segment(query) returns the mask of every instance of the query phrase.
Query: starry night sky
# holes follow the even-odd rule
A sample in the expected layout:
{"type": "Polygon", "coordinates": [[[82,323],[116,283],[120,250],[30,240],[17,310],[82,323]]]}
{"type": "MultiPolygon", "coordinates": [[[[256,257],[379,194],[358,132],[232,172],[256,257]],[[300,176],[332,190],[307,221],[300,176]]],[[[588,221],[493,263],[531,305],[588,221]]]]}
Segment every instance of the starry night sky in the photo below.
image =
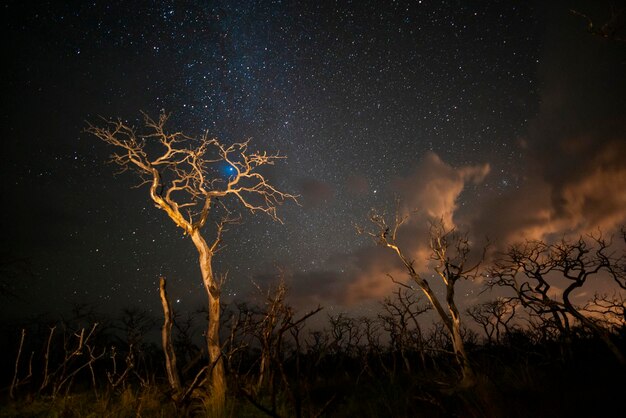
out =
{"type": "MultiPolygon", "coordinates": [[[[139,181],[129,173],[113,176],[116,168],[105,163],[112,150],[84,131],[87,121],[98,123],[99,115],[141,124],[141,109],[156,117],[162,109],[171,113],[171,127],[196,136],[206,131],[226,143],[252,138],[252,147],[289,156],[264,173],[282,190],[300,195],[301,206],[288,204],[278,210],[284,225],[261,215],[248,216],[224,235],[227,246],[215,260],[218,272],[229,271],[224,293],[233,299],[251,292],[252,282],[269,283],[281,267],[286,273],[295,303],[354,309],[381,298],[394,289],[385,272],[402,274],[392,257],[355,232],[354,224],[364,224],[371,208],[393,210],[395,196],[419,213],[406,230],[406,246],[422,261],[425,223],[430,216],[443,216],[456,226],[502,246],[524,237],[546,239],[601,228],[608,233],[626,222],[626,43],[603,39],[586,32],[586,20],[569,12],[572,7],[605,22],[609,13],[608,2],[414,1],[99,1],[3,2],[2,186],[2,254],[5,259],[25,261],[28,268],[11,277],[11,287],[21,298],[6,302],[5,312],[57,312],[75,303],[88,303],[108,312],[135,305],[158,312],[157,282],[161,274],[169,279],[171,296],[180,309],[195,309],[205,302],[194,246],[149,199],[147,188],[131,189],[139,181]]],[[[472,290],[465,289],[469,304],[477,299],[472,290]]]]}

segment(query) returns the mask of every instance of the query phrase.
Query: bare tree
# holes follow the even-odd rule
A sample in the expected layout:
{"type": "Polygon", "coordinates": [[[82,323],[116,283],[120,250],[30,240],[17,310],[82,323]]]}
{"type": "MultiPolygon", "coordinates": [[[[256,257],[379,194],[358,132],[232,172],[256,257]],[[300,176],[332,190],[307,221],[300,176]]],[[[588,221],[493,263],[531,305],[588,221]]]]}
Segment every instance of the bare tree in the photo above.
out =
{"type": "Polygon", "coordinates": [[[253,213],[262,212],[279,221],[276,210],[277,206],[287,200],[296,200],[295,196],[279,191],[258,171],[260,167],[273,164],[284,156],[262,152],[251,152],[247,141],[226,146],[206,133],[199,138],[192,138],[181,132],[169,133],[164,129],[169,116],[161,112],[157,121],[144,114],[145,133],[138,133],[135,128],[119,120],[104,120],[104,126],[88,125],[86,131],[115,148],[111,161],[120,166],[122,171],[132,170],[142,179],[141,185],[148,184],[150,196],[156,207],[166,212],[169,218],[190,237],[198,252],[203,284],[208,298],[209,319],[206,336],[211,372],[207,384],[213,405],[219,409],[224,406],[226,386],[219,337],[220,311],[220,283],[213,272],[213,259],[220,246],[225,226],[236,219],[232,214],[232,200],[239,202],[245,209],[253,213]],[[205,227],[211,215],[221,206],[227,214],[221,215],[209,240],[205,227]],[[226,179],[218,173],[218,165],[227,165],[230,174],[226,179]],[[234,198],[227,202],[228,197],[234,198]]]}
{"type": "Polygon", "coordinates": [[[357,353],[358,347],[363,336],[362,330],[360,328],[360,322],[361,321],[349,316],[345,313],[340,313],[336,315],[328,315],[328,319],[330,327],[329,334],[330,334],[329,347],[331,351],[335,354],[343,353],[349,357],[354,355],[357,353]]]}
{"type": "Polygon", "coordinates": [[[415,351],[419,352],[423,368],[425,365],[425,358],[424,353],[422,329],[418,319],[419,316],[431,309],[430,305],[422,304],[418,294],[417,296],[414,291],[408,288],[398,287],[394,293],[394,297],[386,297],[381,303],[383,311],[378,317],[382,324],[383,329],[388,332],[390,339],[390,343],[392,350],[399,353],[402,359],[407,372],[411,372],[411,368],[409,359],[407,355],[407,351],[415,351]]]}
{"type": "MultiPolygon", "coordinates": [[[[398,256],[412,280],[417,284],[442,321],[446,329],[451,335],[455,357],[462,373],[461,386],[467,387],[475,384],[475,375],[468,360],[461,332],[461,321],[460,314],[455,302],[455,286],[459,280],[471,279],[476,276],[480,262],[468,267],[467,263],[469,259],[470,247],[468,237],[452,229],[447,229],[441,220],[431,224],[430,237],[431,258],[434,262],[434,269],[446,288],[445,307],[426,279],[416,269],[413,261],[399,245],[397,240],[398,230],[406,221],[409,217],[400,215],[400,210],[396,209],[395,217],[392,224],[388,224],[384,216],[377,213],[370,214],[370,219],[375,227],[373,231],[367,233],[380,245],[389,248],[398,256]]],[[[390,276],[393,281],[403,286],[407,285],[397,281],[390,276]]]]}
{"type": "MultiPolygon", "coordinates": [[[[240,314],[232,318],[237,318],[233,323],[231,336],[239,333],[240,339],[248,334],[252,335],[260,347],[260,356],[258,377],[252,388],[248,388],[244,381],[236,378],[239,392],[257,408],[272,417],[280,417],[278,401],[282,392],[294,408],[288,416],[303,417],[303,396],[300,378],[301,332],[306,321],[322,310],[320,306],[295,319],[296,313],[286,300],[288,290],[281,272],[280,281],[276,286],[270,286],[265,290],[257,285],[260,294],[264,299],[262,307],[252,309],[242,305],[238,308],[240,314]],[[294,361],[296,378],[290,379],[284,363],[294,361]],[[265,405],[260,396],[254,396],[265,390],[269,396],[270,405],[265,405]],[[294,345],[290,349],[289,341],[294,345]]],[[[231,347],[238,345],[230,343],[231,347]]]]}
{"type": "Polygon", "coordinates": [[[480,263],[484,257],[484,251],[480,261],[470,267],[466,266],[469,259],[470,247],[467,235],[461,234],[453,229],[447,229],[442,220],[432,224],[430,232],[430,245],[432,252],[431,258],[435,263],[434,269],[445,285],[446,291],[446,302],[449,314],[444,321],[452,336],[453,347],[457,361],[462,370],[462,384],[470,386],[476,382],[466,351],[462,331],[460,313],[456,304],[455,293],[455,286],[459,280],[475,279],[480,263]]]}
{"type": "Polygon", "coordinates": [[[626,364],[626,360],[620,350],[612,341],[606,329],[584,314],[571,300],[575,291],[579,290],[589,281],[603,277],[612,279],[621,289],[626,289],[626,271],[623,267],[625,256],[616,256],[611,247],[611,242],[600,236],[591,236],[571,241],[564,239],[552,245],[541,241],[528,241],[523,244],[511,246],[508,250],[494,265],[490,270],[491,280],[489,286],[502,286],[510,288],[522,305],[539,315],[547,315],[566,337],[570,330],[570,317],[578,321],[581,325],[595,333],[607,346],[622,364],[626,364]],[[566,282],[564,287],[555,285],[557,279],[566,282]]]}
{"type": "Polygon", "coordinates": [[[512,321],[514,318],[518,304],[517,300],[509,298],[500,298],[493,300],[477,304],[467,309],[467,314],[478,324],[482,327],[486,335],[488,344],[500,344],[502,341],[502,335],[509,335],[514,328],[512,321]]]}
{"type": "MultiPolygon", "coordinates": [[[[261,356],[259,368],[259,375],[257,383],[257,390],[268,383],[272,391],[274,382],[273,370],[271,362],[277,357],[277,353],[283,348],[276,345],[276,339],[277,329],[280,329],[281,325],[288,323],[293,316],[292,308],[286,304],[287,287],[281,275],[280,281],[275,289],[269,287],[266,292],[263,311],[259,312],[260,318],[255,326],[256,330],[256,335],[261,347],[261,356]]],[[[257,285],[260,295],[265,292],[257,285]]]]}
{"type": "Polygon", "coordinates": [[[622,295],[616,292],[610,295],[606,294],[600,294],[596,293],[591,301],[590,301],[583,307],[583,311],[589,315],[591,319],[599,321],[605,328],[626,328],[626,298],[622,295]]]}

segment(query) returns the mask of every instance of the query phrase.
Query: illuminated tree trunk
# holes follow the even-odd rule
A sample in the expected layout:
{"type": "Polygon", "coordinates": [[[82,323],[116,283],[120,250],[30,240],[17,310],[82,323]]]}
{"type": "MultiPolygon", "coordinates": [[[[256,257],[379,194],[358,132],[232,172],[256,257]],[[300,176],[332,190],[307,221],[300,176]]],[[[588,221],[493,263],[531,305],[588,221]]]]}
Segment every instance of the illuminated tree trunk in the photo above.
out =
{"type": "Polygon", "coordinates": [[[475,383],[475,375],[470,365],[461,333],[461,323],[460,314],[454,300],[454,284],[448,284],[447,287],[446,299],[450,316],[449,330],[452,336],[452,341],[456,359],[461,369],[462,375],[461,386],[466,387],[472,387],[475,383]]]}
{"type": "MultiPolygon", "coordinates": [[[[454,286],[454,282],[444,278],[446,282],[446,299],[448,312],[446,312],[426,280],[421,277],[411,266],[409,270],[410,275],[418,284],[442,320],[451,337],[455,358],[462,374],[461,386],[466,387],[472,387],[475,383],[475,375],[471,367],[462,337],[461,332],[461,320],[459,311],[454,300],[455,295],[454,286]]],[[[402,254],[401,259],[406,260],[402,254]]]]}
{"type": "Polygon", "coordinates": [[[171,331],[173,322],[172,313],[166,291],[166,282],[165,278],[161,277],[159,286],[160,288],[160,295],[164,316],[164,323],[162,327],[162,345],[166,362],[166,370],[169,384],[173,392],[172,398],[177,402],[182,392],[182,388],[178,373],[176,357],[171,338],[171,331]]]}
{"type": "Polygon", "coordinates": [[[219,334],[220,316],[220,293],[219,284],[215,279],[212,269],[212,262],[213,252],[196,228],[190,235],[199,253],[199,261],[202,274],[203,283],[208,297],[208,309],[209,313],[208,324],[206,335],[207,347],[209,358],[209,378],[207,382],[213,408],[218,412],[223,410],[225,402],[226,385],[223,361],[221,354],[221,347],[219,334]]]}
{"type": "Polygon", "coordinates": [[[455,302],[455,284],[460,279],[474,278],[480,263],[470,268],[465,268],[466,263],[470,249],[468,238],[455,234],[454,230],[446,230],[442,220],[439,224],[432,224],[430,233],[432,254],[431,259],[437,262],[435,269],[446,287],[446,310],[431,288],[427,280],[418,273],[414,266],[414,261],[409,259],[398,245],[396,241],[398,230],[408,217],[402,217],[397,209],[394,225],[388,226],[384,216],[375,213],[369,218],[376,227],[375,232],[366,232],[375,239],[378,244],[392,249],[403,263],[409,275],[422,291],[439,316],[451,337],[455,358],[461,370],[461,387],[468,388],[474,386],[477,382],[467,355],[461,333],[461,317],[455,302]]]}

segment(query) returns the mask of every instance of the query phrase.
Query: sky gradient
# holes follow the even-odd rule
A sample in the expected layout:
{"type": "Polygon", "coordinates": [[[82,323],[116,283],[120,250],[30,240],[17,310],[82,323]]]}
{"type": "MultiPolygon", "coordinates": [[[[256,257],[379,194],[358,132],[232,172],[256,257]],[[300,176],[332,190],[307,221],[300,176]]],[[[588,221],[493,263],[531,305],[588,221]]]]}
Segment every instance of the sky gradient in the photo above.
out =
{"type": "MultiPolygon", "coordinates": [[[[224,235],[226,247],[216,258],[216,271],[229,274],[223,294],[238,299],[253,290],[252,282],[267,283],[284,269],[296,305],[321,304],[332,309],[361,309],[389,294],[394,288],[386,273],[403,278],[401,268],[389,253],[356,233],[355,224],[366,224],[370,209],[393,211],[396,196],[405,210],[418,210],[403,231],[403,242],[427,272],[427,221],[436,216],[469,233],[478,248],[487,236],[497,249],[524,238],[552,239],[601,229],[608,235],[626,222],[626,43],[588,34],[585,19],[568,11],[575,8],[603,23],[609,16],[608,2],[422,1],[299,2],[295,1],[79,2],[3,3],[4,44],[3,145],[3,258],[25,262],[9,283],[21,298],[7,303],[7,312],[58,312],[75,303],[94,304],[100,310],[114,312],[122,307],[139,306],[158,312],[158,277],[165,276],[178,309],[193,310],[205,303],[195,249],[169,219],[150,202],[147,188],[133,189],[139,180],[129,173],[115,176],[116,167],[105,163],[112,150],[83,130],[102,115],[140,126],[142,110],[156,117],[161,110],[171,112],[171,128],[196,137],[206,131],[226,144],[251,138],[251,148],[282,153],[289,158],[264,172],[281,190],[300,195],[300,205],[287,204],[279,209],[282,225],[262,215],[247,215],[224,235]]],[[[478,286],[464,285],[464,305],[477,301],[478,286]]]]}

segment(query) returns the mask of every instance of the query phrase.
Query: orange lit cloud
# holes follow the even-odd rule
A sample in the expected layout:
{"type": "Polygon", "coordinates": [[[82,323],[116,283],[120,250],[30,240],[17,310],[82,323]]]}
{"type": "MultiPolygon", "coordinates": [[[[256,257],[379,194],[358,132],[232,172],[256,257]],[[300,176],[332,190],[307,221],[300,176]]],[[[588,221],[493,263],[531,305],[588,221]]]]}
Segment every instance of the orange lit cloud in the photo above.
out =
{"type": "Polygon", "coordinates": [[[610,230],[626,221],[626,162],[626,146],[625,137],[621,144],[615,143],[607,144],[596,157],[591,160],[584,175],[570,182],[565,183],[558,191],[559,203],[557,214],[571,224],[585,230],[600,228],[604,230],[610,230]]]}
{"type": "MultiPolygon", "coordinates": [[[[470,200],[462,209],[458,203],[459,196],[468,185],[480,183],[489,176],[490,166],[486,164],[473,166],[455,167],[446,163],[436,154],[428,153],[418,164],[409,176],[395,180],[392,186],[402,201],[402,210],[416,210],[399,231],[398,241],[414,261],[416,269],[426,275],[433,273],[429,264],[428,232],[429,220],[441,217],[448,226],[456,226],[478,238],[475,243],[487,235],[499,250],[512,243],[525,239],[540,239],[549,241],[567,235],[576,235],[601,229],[608,233],[626,221],[626,166],[617,161],[624,153],[624,146],[613,143],[605,146],[604,151],[596,153],[576,176],[570,176],[569,181],[551,182],[541,177],[541,170],[530,173],[519,188],[488,198],[470,200]]],[[[388,276],[404,282],[408,280],[407,274],[395,255],[389,249],[375,246],[373,241],[369,246],[364,237],[364,247],[349,254],[338,254],[329,259],[324,271],[294,272],[292,294],[296,299],[310,303],[351,305],[370,300],[380,300],[391,293],[397,286],[388,276]]]]}
{"type": "Polygon", "coordinates": [[[498,245],[503,246],[526,239],[554,240],[566,235],[575,236],[600,230],[608,235],[626,223],[626,163],[626,140],[619,142],[611,141],[604,144],[596,140],[594,149],[581,145],[582,140],[561,141],[558,155],[568,159],[571,165],[563,162],[540,159],[536,170],[528,174],[526,180],[518,189],[481,201],[473,202],[472,213],[466,216],[470,230],[476,234],[485,234],[498,245]],[[555,166],[559,167],[555,174],[555,166]]]}
{"type": "MultiPolygon", "coordinates": [[[[402,247],[412,258],[418,271],[428,274],[432,271],[429,266],[428,227],[430,219],[442,217],[447,226],[457,226],[480,239],[487,235],[497,249],[524,239],[541,239],[549,241],[567,235],[574,236],[601,228],[607,234],[626,221],[626,165],[619,163],[618,158],[625,157],[624,146],[613,143],[605,146],[604,151],[597,151],[576,176],[570,176],[569,181],[551,182],[541,177],[541,170],[529,174],[519,188],[490,198],[475,199],[460,209],[458,203],[459,196],[468,185],[483,182],[491,170],[488,164],[458,167],[450,166],[434,153],[427,154],[409,176],[395,180],[392,186],[402,201],[402,210],[415,209],[409,221],[401,227],[398,238],[402,247]]],[[[409,278],[396,257],[388,248],[376,247],[373,243],[350,254],[336,255],[328,264],[328,272],[307,273],[293,283],[309,283],[297,292],[302,296],[322,304],[335,303],[350,305],[367,300],[379,300],[388,295],[397,286],[387,275],[392,275],[396,280],[405,281],[409,278]]]]}
{"type": "Polygon", "coordinates": [[[489,164],[470,166],[465,166],[458,168],[453,167],[443,162],[439,156],[433,152],[428,152],[410,176],[396,181],[394,187],[400,197],[405,210],[412,211],[416,210],[431,218],[443,218],[445,225],[454,226],[453,217],[457,207],[457,200],[467,183],[481,183],[490,171],[489,164]]]}
{"type": "MultiPolygon", "coordinates": [[[[436,153],[427,153],[407,176],[396,179],[390,186],[402,201],[401,211],[417,211],[400,231],[399,242],[415,261],[418,269],[430,273],[428,266],[428,219],[441,217],[448,226],[455,226],[470,233],[476,246],[485,237],[489,238],[495,251],[525,239],[555,240],[565,236],[574,237],[600,229],[607,237],[626,222],[626,110],[625,105],[626,77],[615,77],[616,68],[623,68],[623,54],[605,53],[611,49],[623,47],[614,43],[603,43],[591,37],[571,41],[572,34],[559,25],[548,28],[544,53],[537,68],[537,102],[533,104],[536,116],[525,124],[523,135],[517,138],[499,138],[516,149],[517,161],[509,168],[506,161],[489,161],[485,164],[456,167],[444,161],[436,153]],[[498,184],[500,169],[520,179],[508,188],[480,188],[480,195],[472,195],[469,186],[483,183],[498,184]]],[[[387,296],[396,285],[386,275],[391,274],[399,280],[406,280],[406,275],[395,256],[387,249],[372,245],[337,257],[326,266],[335,273],[324,276],[320,286],[309,284],[303,291],[328,303],[353,303],[387,296]]],[[[358,194],[367,192],[367,181],[361,178],[347,180],[348,189],[358,194]]],[[[393,202],[388,202],[387,207],[379,209],[393,210],[393,202]]],[[[466,283],[467,287],[478,285],[466,283]]]]}
{"type": "MultiPolygon", "coordinates": [[[[428,237],[429,221],[442,217],[449,226],[454,224],[453,220],[457,205],[457,199],[467,184],[482,182],[489,172],[489,165],[465,166],[456,168],[444,162],[434,153],[428,153],[418,164],[409,177],[397,179],[393,186],[400,198],[405,210],[419,209],[400,230],[398,239],[414,261],[416,269],[423,272],[428,271],[430,251],[428,247],[428,237]]],[[[392,275],[397,281],[407,281],[407,274],[399,262],[396,255],[386,248],[376,247],[372,244],[350,254],[336,257],[329,265],[342,265],[344,271],[337,275],[337,282],[341,283],[340,287],[333,286],[332,293],[328,287],[311,286],[307,288],[307,293],[332,297],[339,303],[352,304],[367,300],[378,300],[390,294],[397,286],[387,275],[392,275]]]]}

